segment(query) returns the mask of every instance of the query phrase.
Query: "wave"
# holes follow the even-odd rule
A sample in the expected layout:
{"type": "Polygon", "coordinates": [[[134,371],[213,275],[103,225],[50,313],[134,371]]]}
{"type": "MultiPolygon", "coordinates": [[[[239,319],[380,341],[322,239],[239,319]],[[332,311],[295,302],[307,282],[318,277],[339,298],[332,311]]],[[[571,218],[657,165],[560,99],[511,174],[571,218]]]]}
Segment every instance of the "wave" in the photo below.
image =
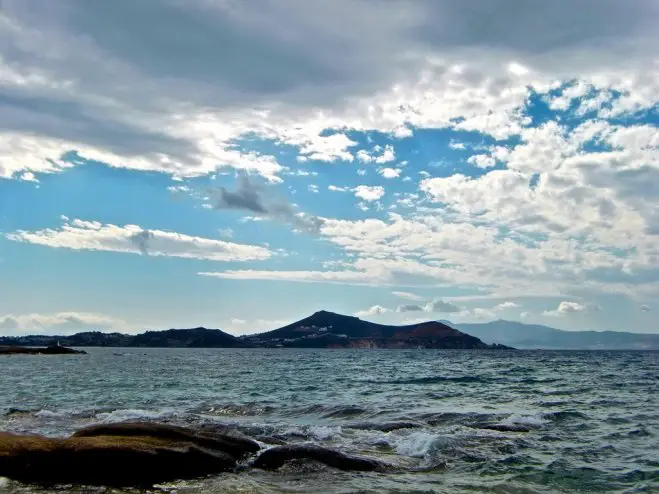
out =
{"type": "Polygon", "coordinates": [[[568,410],[564,411],[560,411],[543,413],[542,417],[553,422],[561,422],[568,421],[576,419],[581,419],[583,420],[588,419],[588,416],[584,413],[573,410],[568,410]]]}
{"type": "Polygon", "coordinates": [[[466,383],[488,383],[492,381],[492,379],[480,376],[427,376],[423,377],[406,379],[382,381],[369,381],[368,384],[386,384],[403,385],[426,384],[433,384],[445,382],[466,383]]]}

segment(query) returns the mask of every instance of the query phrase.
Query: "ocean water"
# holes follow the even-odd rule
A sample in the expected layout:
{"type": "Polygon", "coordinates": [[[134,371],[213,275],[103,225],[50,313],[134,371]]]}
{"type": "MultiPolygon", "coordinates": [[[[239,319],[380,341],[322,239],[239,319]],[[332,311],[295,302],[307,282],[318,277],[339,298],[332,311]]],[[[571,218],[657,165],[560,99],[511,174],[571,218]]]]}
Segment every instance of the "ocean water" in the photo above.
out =
{"type": "MultiPolygon", "coordinates": [[[[90,348],[88,356],[0,356],[0,430],[63,436],[89,424],[141,419],[189,425],[213,422],[228,424],[267,443],[269,438],[291,442],[312,442],[380,459],[397,467],[389,473],[341,472],[317,465],[301,464],[275,472],[251,470],[159,486],[158,492],[196,493],[213,492],[318,492],[337,493],[360,492],[441,493],[480,492],[513,493],[558,492],[659,492],[659,352],[461,351],[418,350],[116,349],[90,348]]],[[[0,492],[53,492],[0,479],[0,492]]],[[[63,487],[64,492],[90,492],[84,488],[63,487]]]]}

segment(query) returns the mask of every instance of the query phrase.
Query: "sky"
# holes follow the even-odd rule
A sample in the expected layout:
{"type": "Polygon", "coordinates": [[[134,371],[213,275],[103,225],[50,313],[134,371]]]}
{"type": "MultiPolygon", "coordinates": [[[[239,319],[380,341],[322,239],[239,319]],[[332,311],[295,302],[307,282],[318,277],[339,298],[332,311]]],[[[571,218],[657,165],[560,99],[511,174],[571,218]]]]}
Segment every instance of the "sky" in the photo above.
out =
{"type": "Polygon", "coordinates": [[[583,329],[659,332],[659,26],[659,1],[557,0],[550,2],[471,0],[140,0],[87,1],[0,0],[0,335],[65,334],[86,330],[131,332],[203,325],[241,335],[274,328],[323,309],[394,325],[432,319],[471,323],[507,319],[577,331],[583,329]]]}

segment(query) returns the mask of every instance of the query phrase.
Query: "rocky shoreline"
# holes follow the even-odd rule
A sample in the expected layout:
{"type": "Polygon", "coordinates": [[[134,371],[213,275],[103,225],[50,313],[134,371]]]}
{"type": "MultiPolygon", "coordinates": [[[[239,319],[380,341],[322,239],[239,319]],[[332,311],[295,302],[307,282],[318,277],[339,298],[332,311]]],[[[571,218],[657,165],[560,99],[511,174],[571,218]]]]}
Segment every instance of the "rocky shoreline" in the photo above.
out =
{"type": "Polygon", "coordinates": [[[82,355],[87,354],[87,352],[57,345],[52,345],[54,346],[42,347],[5,346],[0,346],[0,355],[18,355],[22,354],[27,355],[82,355]]]}
{"type": "Polygon", "coordinates": [[[195,429],[165,424],[145,422],[125,422],[114,424],[91,426],[80,430],[67,438],[56,438],[0,432],[0,476],[23,483],[43,485],[71,484],[116,487],[138,487],[147,488],[159,483],[198,478],[213,474],[249,469],[275,470],[290,462],[305,461],[317,462],[336,469],[356,471],[386,471],[390,466],[375,459],[349,455],[339,451],[307,443],[287,444],[269,447],[258,441],[224,427],[207,427],[195,429]]]}

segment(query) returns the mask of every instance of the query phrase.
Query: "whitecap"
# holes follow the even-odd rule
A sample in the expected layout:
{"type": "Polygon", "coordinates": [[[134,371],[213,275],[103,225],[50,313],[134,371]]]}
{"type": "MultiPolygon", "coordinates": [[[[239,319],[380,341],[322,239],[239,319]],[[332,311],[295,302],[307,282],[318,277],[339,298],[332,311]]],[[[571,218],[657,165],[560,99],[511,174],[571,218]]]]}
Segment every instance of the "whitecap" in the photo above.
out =
{"type": "Polygon", "coordinates": [[[416,431],[399,438],[394,438],[390,436],[390,440],[393,444],[397,454],[412,457],[423,458],[436,449],[450,441],[449,439],[439,435],[423,431],[416,431]]]}
{"type": "Polygon", "coordinates": [[[171,410],[167,410],[153,411],[137,409],[121,409],[110,412],[96,414],[95,418],[105,423],[110,423],[134,420],[157,420],[172,416],[175,413],[171,410]]]}
{"type": "Polygon", "coordinates": [[[532,427],[540,427],[548,423],[548,421],[540,416],[536,415],[512,415],[501,421],[501,424],[506,425],[524,425],[532,427]]]}

